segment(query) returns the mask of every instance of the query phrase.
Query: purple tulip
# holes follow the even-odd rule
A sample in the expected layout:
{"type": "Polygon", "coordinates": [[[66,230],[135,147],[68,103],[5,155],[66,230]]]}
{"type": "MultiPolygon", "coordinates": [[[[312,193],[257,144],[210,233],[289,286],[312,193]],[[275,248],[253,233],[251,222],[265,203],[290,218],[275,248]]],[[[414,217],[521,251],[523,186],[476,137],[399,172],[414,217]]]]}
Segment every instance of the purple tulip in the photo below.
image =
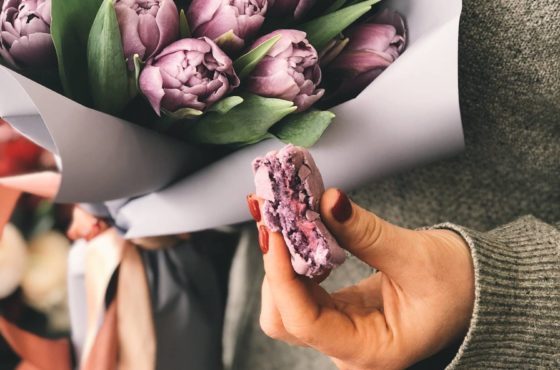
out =
{"type": "Polygon", "coordinates": [[[178,10],[173,0],[117,0],[115,4],[115,8],[122,38],[124,55],[128,62],[129,68],[133,69],[133,58],[136,53],[142,61],[151,58],[177,39],[179,35],[179,15],[178,10]]]}
{"type": "Polygon", "coordinates": [[[0,15],[0,56],[7,62],[16,67],[43,67],[56,65],[56,55],[52,38],[50,34],[51,16],[51,0],[7,0],[3,2],[1,14],[0,15]]]}
{"type": "Polygon", "coordinates": [[[239,85],[240,81],[234,70],[232,60],[210,39],[204,37],[197,39],[182,39],[165,48],[160,54],[148,61],[139,78],[140,89],[149,101],[156,113],[160,116],[162,108],[172,112],[185,108],[190,108],[203,111],[239,85]]]}
{"type": "Polygon", "coordinates": [[[269,0],[270,13],[275,16],[294,16],[295,19],[299,19],[303,17],[311,8],[315,4],[316,0],[269,0]]]}
{"type": "Polygon", "coordinates": [[[403,18],[395,11],[385,10],[364,23],[352,28],[345,34],[350,40],[347,46],[328,67],[328,75],[339,78],[337,90],[327,100],[338,103],[354,98],[362,91],[390,65],[397,59],[404,50],[406,45],[406,28],[403,18]]]}
{"type": "Polygon", "coordinates": [[[254,37],[261,27],[264,21],[268,6],[268,0],[194,0],[188,10],[187,17],[194,37],[207,37],[219,43],[221,47],[231,51],[236,52],[244,48],[246,40],[254,37]]]}
{"type": "Polygon", "coordinates": [[[255,42],[253,48],[279,34],[281,38],[269,51],[247,79],[247,88],[250,92],[262,96],[293,101],[298,108],[299,113],[309,108],[323,96],[324,90],[317,88],[321,81],[321,70],[318,64],[318,55],[316,49],[307,41],[305,32],[294,30],[277,30],[261,38],[255,42]]]}

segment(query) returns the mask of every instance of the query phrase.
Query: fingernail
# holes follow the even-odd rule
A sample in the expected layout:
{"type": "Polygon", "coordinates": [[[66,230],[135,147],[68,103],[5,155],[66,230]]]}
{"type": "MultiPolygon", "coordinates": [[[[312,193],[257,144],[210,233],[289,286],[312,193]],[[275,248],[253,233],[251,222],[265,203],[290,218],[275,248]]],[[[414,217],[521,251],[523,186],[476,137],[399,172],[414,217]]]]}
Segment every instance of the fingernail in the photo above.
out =
{"type": "Polygon", "coordinates": [[[247,197],[247,201],[249,210],[252,216],[256,222],[260,222],[261,220],[261,215],[258,201],[255,199],[250,195],[248,196],[247,197]]]}
{"type": "Polygon", "coordinates": [[[261,250],[263,254],[267,254],[269,250],[269,234],[267,229],[266,226],[262,225],[259,228],[259,243],[261,250]]]}
{"type": "Polygon", "coordinates": [[[352,212],[352,207],[351,203],[346,194],[339,190],[338,191],[338,198],[336,202],[331,211],[332,214],[338,223],[343,223],[350,219],[352,212]]]}

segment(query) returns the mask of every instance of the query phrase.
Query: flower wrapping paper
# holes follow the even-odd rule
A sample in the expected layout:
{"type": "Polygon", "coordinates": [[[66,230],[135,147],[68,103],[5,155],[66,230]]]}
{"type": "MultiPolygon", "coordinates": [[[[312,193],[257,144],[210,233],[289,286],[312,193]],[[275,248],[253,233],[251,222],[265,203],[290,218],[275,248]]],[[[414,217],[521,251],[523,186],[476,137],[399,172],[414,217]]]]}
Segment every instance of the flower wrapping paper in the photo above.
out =
{"type": "MultiPolygon", "coordinates": [[[[252,159],[285,145],[274,139],[244,148],[210,165],[202,151],[119,119],[82,106],[45,88],[6,68],[0,66],[0,116],[23,134],[57,156],[62,177],[56,200],[62,202],[101,202],[125,198],[113,212],[116,223],[130,238],[191,232],[245,221],[250,217],[245,205],[245,196],[253,191],[252,159]]],[[[328,187],[334,186],[350,190],[370,181],[456,154],[464,148],[458,90],[458,34],[462,0],[426,0],[418,3],[405,0],[387,0],[381,6],[399,11],[407,20],[409,35],[408,47],[401,57],[355,99],[333,108],[336,119],[322,138],[311,150],[328,187]]]]}

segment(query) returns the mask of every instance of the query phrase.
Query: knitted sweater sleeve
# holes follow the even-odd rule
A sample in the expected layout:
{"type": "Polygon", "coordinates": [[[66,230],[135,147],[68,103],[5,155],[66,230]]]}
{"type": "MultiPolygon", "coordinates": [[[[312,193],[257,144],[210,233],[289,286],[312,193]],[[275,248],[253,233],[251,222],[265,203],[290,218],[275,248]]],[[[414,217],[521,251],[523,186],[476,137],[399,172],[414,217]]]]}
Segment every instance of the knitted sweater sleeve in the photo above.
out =
{"type": "Polygon", "coordinates": [[[435,228],[452,230],[460,234],[470,247],[475,269],[475,304],[468,332],[451,362],[447,361],[439,368],[454,369],[547,369],[560,368],[560,229],[529,216],[486,233],[481,233],[451,224],[440,225],[435,228]]]}

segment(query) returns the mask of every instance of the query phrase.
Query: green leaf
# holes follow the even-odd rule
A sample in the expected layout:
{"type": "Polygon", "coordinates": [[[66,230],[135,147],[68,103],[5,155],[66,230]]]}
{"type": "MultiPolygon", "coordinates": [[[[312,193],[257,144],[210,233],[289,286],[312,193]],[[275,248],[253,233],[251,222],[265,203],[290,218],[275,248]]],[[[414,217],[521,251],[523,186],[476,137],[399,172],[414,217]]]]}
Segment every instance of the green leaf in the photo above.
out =
{"type": "Polygon", "coordinates": [[[139,77],[143,67],[145,63],[144,64],[137,53],[133,57],[134,70],[132,71],[128,70],[129,94],[129,100],[133,99],[140,93],[139,82],[139,77]]]}
{"type": "Polygon", "coordinates": [[[339,39],[331,41],[327,47],[323,50],[321,52],[319,56],[320,64],[321,68],[322,67],[326,66],[335,60],[338,55],[345,49],[350,40],[348,37],[343,39],[339,39]]]}
{"type": "Polygon", "coordinates": [[[323,50],[328,44],[328,43],[345,29],[369,11],[375,3],[379,2],[381,0],[366,0],[355,5],[349,6],[306,23],[299,27],[302,30],[307,33],[307,38],[312,45],[318,50],[323,50]]]}
{"type": "Polygon", "coordinates": [[[120,113],[129,101],[129,91],[128,70],[124,55],[119,27],[116,14],[112,0],[104,0],[94,21],[91,31],[88,44],[88,60],[90,83],[95,108],[107,113],[113,114],[120,113]]]}
{"type": "Polygon", "coordinates": [[[314,145],[320,138],[331,123],[335,116],[334,114],[328,111],[310,111],[288,116],[270,130],[274,135],[284,142],[308,148],[314,145]]]}
{"type": "Polygon", "coordinates": [[[223,34],[214,40],[217,45],[221,48],[225,50],[230,50],[229,45],[233,44],[236,37],[236,36],[233,30],[229,30],[229,31],[223,34]]]}
{"type": "Polygon", "coordinates": [[[138,81],[139,77],[145,63],[143,62],[138,54],[136,54],[133,56],[134,68],[134,75],[137,81],[138,81]]]}
{"type": "Polygon", "coordinates": [[[180,15],[180,35],[181,39],[188,38],[192,37],[191,36],[191,32],[186,15],[184,10],[182,9],[181,8],[180,15]]]}
{"type": "Polygon", "coordinates": [[[87,47],[90,30],[102,0],[52,0],[52,15],[51,32],[56,51],[60,76],[64,89],[65,95],[83,104],[89,105],[91,101],[89,86],[87,55],[87,47]]]}
{"type": "Polygon", "coordinates": [[[208,112],[216,112],[221,114],[225,114],[235,107],[244,102],[243,98],[239,96],[230,96],[219,101],[213,105],[208,109],[208,112]]]}
{"type": "Polygon", "coordinates": [[[259,63],[266,55],[271,48],[281,39],[281,35],[278,35],[268,40],[254,48],[244,55],[238,58],[234,63],[234,68],[238,75],[240,79],[243,79],[249,75],[256,67],[259,63]]]}
{"type": "Polygon", "coordinates": [[[231,144],[239,145],[255,143],[269,137],[268,129],[298,108],[292,102],[279,99],[261,97],[256,95],[248,95],[244,97],[244,102],[231,109],[226,115],[215,112],[208,112],[201,119],[186,127],[187,133],[189,140],[199,143],[220,145],[231,144]]]}
{"type": "Polygon", "coordinates": [[[190,108],[184,108],[180,109],[176,110],[178,111],[173,112],[163,109],[161,109],[162,113],[168,118],[169,118],[173,121],[177,121],[188,120],[196,118],[201,116],[205,113],[201,111],[196,109],[190,108]]]}

